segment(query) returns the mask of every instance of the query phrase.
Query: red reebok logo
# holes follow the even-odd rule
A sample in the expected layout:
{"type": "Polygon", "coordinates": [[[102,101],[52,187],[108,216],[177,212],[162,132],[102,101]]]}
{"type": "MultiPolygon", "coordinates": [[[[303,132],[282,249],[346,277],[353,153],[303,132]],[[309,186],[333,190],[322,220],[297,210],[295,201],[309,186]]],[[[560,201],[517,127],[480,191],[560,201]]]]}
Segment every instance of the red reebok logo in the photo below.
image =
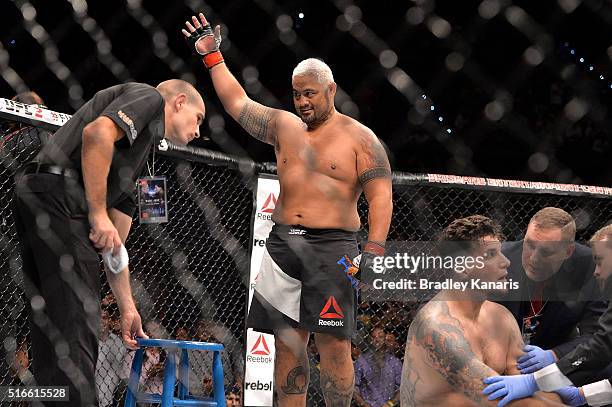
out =
{"type": "Polygon", "coordinates": [[[320,313],[320,318],[343,319],[344,315],[334,296],[330,296],[320,313]],[[330,312],[330,308],[331,310],[333,312],[330,312]]]}
{"type": "Polygon", "coordinates": [[[256,355],[262,355],[266,356],[270,355],[270,352],[267,344],[264,337],[263,338],[263,334],[260,334],[253,347],[250,352],[251,354],[256,355]]]}
{"type": "Polygon", "coordinates": [[[270,193],[263,205],[261,212],[266,213],[273,213],[277,200],[276,196],[272,193],[270,193]]]}

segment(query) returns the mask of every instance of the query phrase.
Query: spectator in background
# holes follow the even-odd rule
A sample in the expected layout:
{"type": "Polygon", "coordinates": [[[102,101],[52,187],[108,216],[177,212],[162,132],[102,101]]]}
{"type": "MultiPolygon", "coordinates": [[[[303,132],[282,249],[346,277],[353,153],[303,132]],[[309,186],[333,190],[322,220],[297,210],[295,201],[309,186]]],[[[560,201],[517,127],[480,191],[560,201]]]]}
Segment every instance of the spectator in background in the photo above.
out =
{"type": "Polygon", "coordinates": [[[141,391],[160,394],[163,392],[163,380],[165,356],[158,347],[146,347],[145,349],[141,375],[140,379],[141,391]]]}
{"type": "MultiPolygon", "coordinates": [[[[0,337],[4,346],[0,346],[6,350],[5,361],[7,364],[5,369],[0,371],[0,386],[8,385],[13,386],[36,386],[33,375],[29,369],[30,363],[28,353],[28,345],[26,336],[19,336],[15,338],[11,336],[4,339],[0,337]],[[5,375],[8,371],[9,375],[5,375]]],[[[12,407],[27,407],[31,405],[26,401],[13,401],[8,404],[12,407]]],[[[4,365],[0,365],[0,368],[4,368],[4,365]]]]}
{"type": "MultiPolygon", "coordinates": [[[[41,128],[20,122],[14,121],[6,121],[2,123],[0,146],[0,159],[3,165],[9,169],[16,170],[24,164],[32,160],[35,156],[46,143],[51,135],[50,132],[41,128]]],[[[41,97],[34,92],[23,92],[10,99],[14,101],[25,104],[32,104],[44,107],[44,103],[41,97]]]]}
{"type": "Polygon", "coordinates": [[[402,367],[402,362],[396,357],[387,351],[386,340],[386,333],[381,327],[374,327],[370,333],[370,342],[372,349],[361,354],[355,363],[355,386],[354,399],[359,407],[378,407],[398,404],[399,400],[400,383],[402,367]]]}
{"type": "MultiPolygon", "coordinates": [[[[189,355],[191,370],[189,377],[190,383],[189,385],[190,393],[196,395],[212,395],[212,382],[213,352],[207,352],[189,350],[189,355]]],[[[213,336],[212,331],[214,327],[213,322],[202,320],[197,323],[194,340],[204,342],[223,343],[213,336]]],[[[225,351],[221,353],[224,376],[224,382],[225,388],[238,384],[239,385],[238,381],[234,376],[232,365],[228,352],[225,351]]]]}
{"type": "Polygon", "coordinates": [[[404,308],[403,304],[397,301],[387,301],[382,304],[380,309],[372,318],[372,325],[385,328],[392,328],[394,334],[401,336],[405,336],[413,318],[412,310],[410,311],[404,308]]]}
{"type": "Polygon", "coordinates": [[[351,356],[354,363],[360,356],[361,354],[361,350],[352,340],[351,345],[351,356]]]}
{"type": "Polygon", "coordinates": [[[403,350],[399,343],[397,339],[397,335],[393,332],[386,332],[385,339],[385,343],[387,352],[392,355],[399,358],[401,357],[400,351],[404,352],[403,351],[403,350]]]}
{"type": "Polygon", "coordinates": [[[229,407],[242,407],[241,397],[240,393],[240,389],[237,387],[232,387],[228,392],[226,395],[226,406],[229,407]]]}
{"type": "Polygon", "coordinates": [[[13,353],[9,352],[7,358],[9,362],[11,375],[18,381],[14,384],[29,386],[35,385],[31,371],[29,369],[30,363],[28,351],[28,344],[26,336],[21,336],[16,338],[16,348],[13,353]]]}
{"type": "Polygon", "coordinates": [[[183,326],[179,326],[175,329],[174,334],[174,338],[178,340],[185,341],[187,341],[191,339],[191,335],[189,329],[183,326]]]}
{"type": "Polygon", "coordinates": [[[162,323],[157,320],[152,319],[144,324],[146,332],[153,338],[166,339],[169,337],[168,333],[162,323]]]}
{"type": "Polygon", "coordinates": [[[101,301],[101,308],[104,309],[112,308],[117,306],[116,304],[116,300],[113,293],[109,291],[104,297],[101,301]]]}
{"type": "Polygon", "coordinates": [[[357,317],[357,330],[352,338],[352,342],[359,344],[365,343],[368,339],[368,333],[371,329],[376,318],[374,316],[380,312],[380,308],[378,302],[368,301],[361,301],[359,305],[357,317]]]}
{"type": "Polygon", "coordinates": [[[18,94],[11,98],[11,100],[25,104],[36,105],[40,107],[46,107],[43,100],[36,92],[32,91],[24,92],[18,94]]]}
{"type": "Polygon", "coordinates": [[[98,348],[98,358],[95,373],[95,379],[99,401],[99,407],[105,407],[111,405],[113,400],[113,395],[117,387],[122,379],[126,379],[125,372],[125,361],[127,357],[127,350],[123,344],[121,339],[112,329],[113,322],[109,311],[103,309],[101,314],[100,337],[98,348]]]}

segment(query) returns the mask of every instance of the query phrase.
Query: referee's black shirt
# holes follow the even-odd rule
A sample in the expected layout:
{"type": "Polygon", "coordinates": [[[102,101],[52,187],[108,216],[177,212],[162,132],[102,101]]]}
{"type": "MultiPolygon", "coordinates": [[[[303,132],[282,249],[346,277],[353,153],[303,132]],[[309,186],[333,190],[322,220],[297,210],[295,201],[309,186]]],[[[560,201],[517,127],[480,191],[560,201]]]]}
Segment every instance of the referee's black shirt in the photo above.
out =
{"type": "Polygon", "coordinates": [[[43,164],[52,164],[81,171],[82,132],[85,126],[100,116],[105,116],[111,119],[124,131],[126,136],[115,143],[113,156],[107,182],[107,207],[117,209],[131,216],[134,212],[136,207],[134,192],[136,180],[143,170],[153,143],[164,137],[164,101],[160,93],[153,87],[145,84],[133,82],[110,87],[98,92],[72,116],[70,120],[59,129],[37,156],[37,161],[43,164]]]}

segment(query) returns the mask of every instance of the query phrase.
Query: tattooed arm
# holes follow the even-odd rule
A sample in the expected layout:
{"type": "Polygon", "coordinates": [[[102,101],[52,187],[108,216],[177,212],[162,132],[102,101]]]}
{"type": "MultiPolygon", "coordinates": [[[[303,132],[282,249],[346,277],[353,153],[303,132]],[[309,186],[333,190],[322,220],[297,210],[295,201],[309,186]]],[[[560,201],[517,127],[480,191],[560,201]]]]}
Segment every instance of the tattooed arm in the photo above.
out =
{"type": "MultiPolygon", "coordinates": [[[[463,324],[451,315],[446,302],[439,301],[429,309],[425,308],[418,314],[410,327],[407,342],[407,350],[402,374],[401,401],[401,406],[415,406],[419,405],[416,395],[418,388],[428,386],[423,379],[427,372],[412,370],[412,364],[415,357],[422,357],[426,365],[435,371],[452,387],[453,391],[462,394],[480,406],[497,406],[497,400],[491,401],[482,393],[484,386],[482,380],[492,374],[499,374],[479,360],[465,336],[463,324]],[[437,311],[431,312],[434,306],[437,311]]],[[[526,398],[512,402],[510,406],[545,406],[552,405],[545,401],[532,398],[526,398]]]]}
{"type": "Polygon", "coordinates": [[[263,142],[274,145],[276,141],[276,129],[279,116],[286,115],[290,115],[290,113],[280,110],[267,107],[249,98],[240,84],[229,70],[225,64],[219,64],[209,71],[211,76],[215,90],[227,113],[231,115],[251,136],[263,142]]]}
{"type": "Polygon", "coordinates": [[[385,242],[386,240],[391,220],[393,204],[392,199],[391,172],[390,166],[387,155],[380,141],[370,130],[362,132],[357,152],[357,172],[359,180],[364,192],[369,208],[369,231],[368,240],[376,242],[385,242]]]}

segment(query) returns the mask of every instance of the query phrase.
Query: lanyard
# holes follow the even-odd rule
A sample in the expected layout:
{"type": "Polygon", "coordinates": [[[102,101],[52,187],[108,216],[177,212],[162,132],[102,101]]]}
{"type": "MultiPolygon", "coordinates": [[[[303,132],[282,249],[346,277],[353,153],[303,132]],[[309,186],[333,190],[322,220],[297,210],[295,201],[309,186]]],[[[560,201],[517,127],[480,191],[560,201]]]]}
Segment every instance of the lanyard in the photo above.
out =
{"type": "Polygon", "coordinates": [[[147,165],[148,175],[151,177],[153,177],[155,173],[155,154],[156,146],[155,141],[152,145],[152,160],[151,166],[149,166],[149,162],[147,160],[147,165]]]}

